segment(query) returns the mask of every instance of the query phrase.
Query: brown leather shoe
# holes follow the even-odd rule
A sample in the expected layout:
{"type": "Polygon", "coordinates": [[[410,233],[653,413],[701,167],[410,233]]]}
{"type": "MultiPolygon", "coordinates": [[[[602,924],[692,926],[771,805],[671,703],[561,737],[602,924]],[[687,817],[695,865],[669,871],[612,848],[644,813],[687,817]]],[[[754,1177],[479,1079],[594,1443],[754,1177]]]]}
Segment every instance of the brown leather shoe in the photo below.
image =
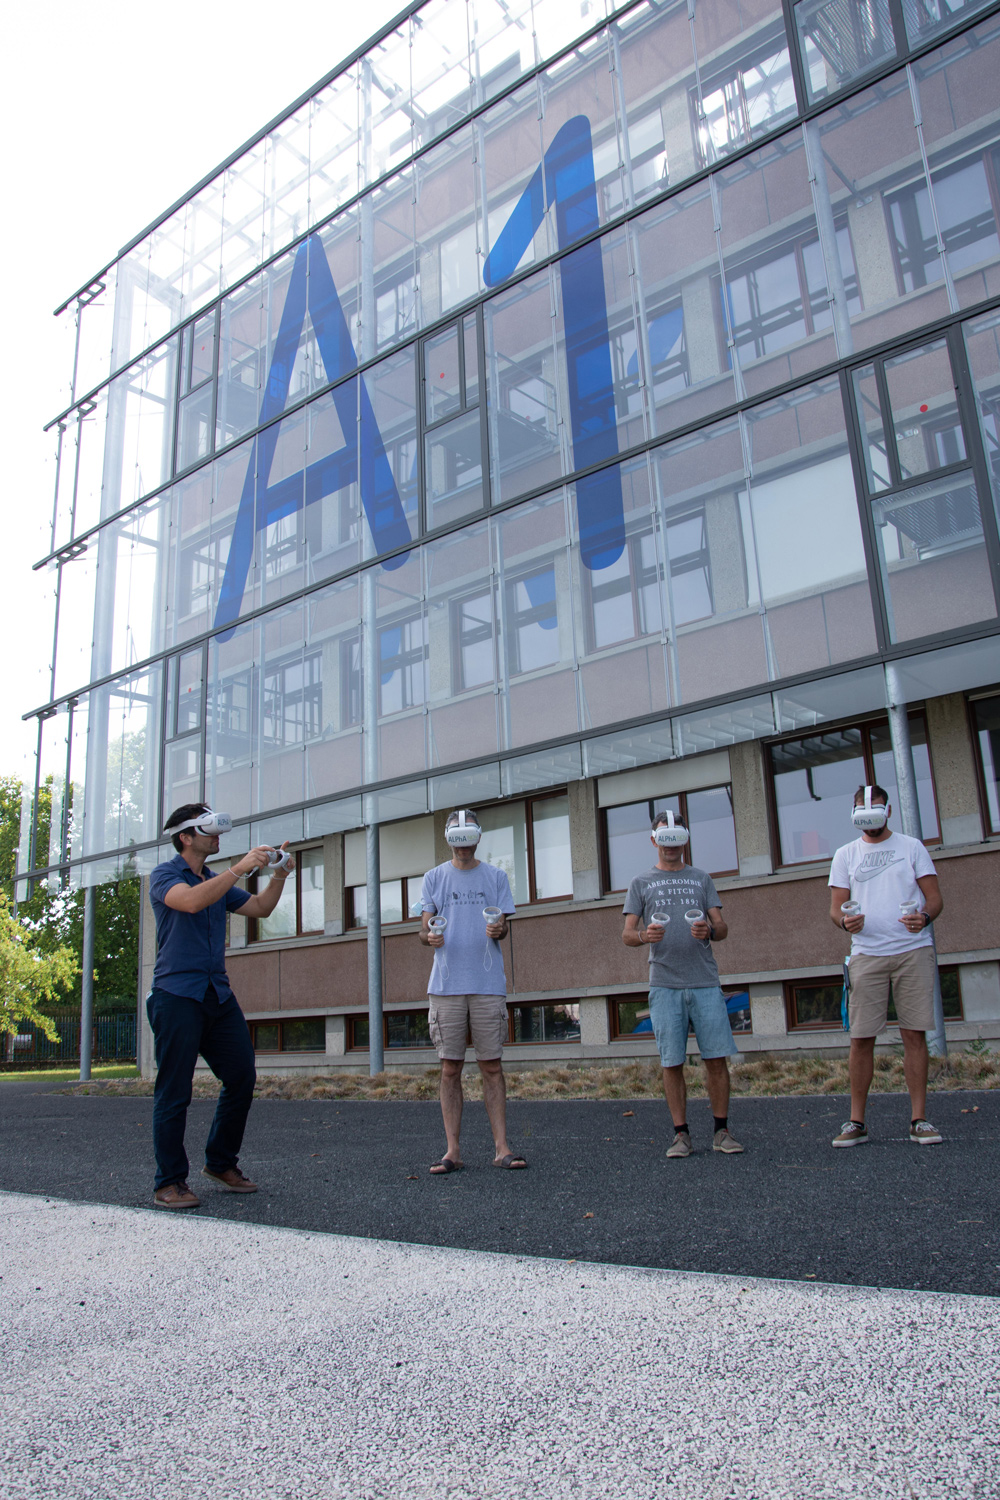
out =
{"type": "Polygon", "coordinates": [[[238,1167],[229,1168],[222,1172],[218,1172],[206,1166],[202,1170],[202,1174],[208,1178],[221,1184],[226,1190],[241,1193],[252,1193],[258,1191],[258,1185],[247,1178],[238,1167]]]}
{"type": "Polygon", "coordinates": [[[154,1206],[166,1209],[183,1209],[196,1207],[200,1205],[200,1199],[192,1192],[187,1183],[182,1181],[167,1185],[155,1191],[153,1196],[154,1206]]]}

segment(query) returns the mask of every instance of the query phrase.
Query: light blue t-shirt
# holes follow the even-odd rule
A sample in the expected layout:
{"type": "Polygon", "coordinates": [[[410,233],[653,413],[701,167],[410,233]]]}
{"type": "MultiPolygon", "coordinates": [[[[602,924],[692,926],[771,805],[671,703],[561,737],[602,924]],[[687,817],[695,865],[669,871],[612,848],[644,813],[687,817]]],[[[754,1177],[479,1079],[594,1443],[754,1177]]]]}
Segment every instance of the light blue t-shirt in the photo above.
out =
{"type": "Polygon", "coordinates": [[[450,860],[427,872],[423,880],[421,898],[424,911],[447,917],[443,948],[433,950],[434,958],[427,993],[436,995],[507,994],[502,952],[498,943],[487,937],[483,909],[488,906],[499,907],[508,917],[516,910],[506,872],[488,863],[480,862],[469,870],[459,869],[450,860]]]}

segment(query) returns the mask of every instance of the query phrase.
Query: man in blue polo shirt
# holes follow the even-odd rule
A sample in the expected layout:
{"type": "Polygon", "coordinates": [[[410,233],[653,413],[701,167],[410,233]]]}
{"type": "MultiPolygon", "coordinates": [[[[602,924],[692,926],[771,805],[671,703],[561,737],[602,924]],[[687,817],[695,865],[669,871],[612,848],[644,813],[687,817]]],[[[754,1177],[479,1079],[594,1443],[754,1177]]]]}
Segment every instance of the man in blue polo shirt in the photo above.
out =
{"type": "Polygon", "coordinates": [[[153,1205],[169,1209],[197,1207],[200,1201],[187,1184],[189,1165],[184,1146],[186,1112],[191,1099],[194,1070],[199,1052],[223,1086],[207,1142],[204,1174],[230,1191],[253,1192],[258,1189],[236,1165],[256,1080],[254,1051],[245,1019],[228,981],[225,966],[226,913],[238,911],[247,918],[265,918],[275,909],[294,859],[276,868],[264,890],[254,895],[235,887],[238,880],[267,866],[273,850],[264,846],[253,849],[229,869],[219,873],[204,869],[206,861],[219,853],[219,833],[230,828],[229,815],[212,813],[205,804],[186,804],[173,812],[165,825],[178,856],[157,866],[150,876],[150,898],[156,922],[158,950],[147,1011],[155,1041],[157,1069],[153,1114],[153,1141],[157,1167],[153,1205]]]}

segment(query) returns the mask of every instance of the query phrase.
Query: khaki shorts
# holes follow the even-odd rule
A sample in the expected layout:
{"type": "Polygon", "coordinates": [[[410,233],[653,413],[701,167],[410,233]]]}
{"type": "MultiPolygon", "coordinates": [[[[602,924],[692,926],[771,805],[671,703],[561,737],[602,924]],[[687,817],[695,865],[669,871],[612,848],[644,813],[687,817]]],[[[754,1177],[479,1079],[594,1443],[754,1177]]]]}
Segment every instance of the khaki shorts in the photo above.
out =
{"type": "Polygon", "coordinates": [[[849,964],[850,984],[849,1016],[851,1038],[873,1038],[886,1027],[890,981],[899,1025],[906,1030],[925,1031],[934,1029],[934,990],[935,956],[931,946],[923,946],[905,953],[886,955],[853,955],[849,964]]]}
{"type": "Polygon", "coordinates": [[[441,1060],[465,1060],[470,1031],[477,1061],[500,1059],[508,1034],[508,1017],[506,997],[492,994],[444,995],[429,994],[428,1020],[430,1036],[441,1060]]]}

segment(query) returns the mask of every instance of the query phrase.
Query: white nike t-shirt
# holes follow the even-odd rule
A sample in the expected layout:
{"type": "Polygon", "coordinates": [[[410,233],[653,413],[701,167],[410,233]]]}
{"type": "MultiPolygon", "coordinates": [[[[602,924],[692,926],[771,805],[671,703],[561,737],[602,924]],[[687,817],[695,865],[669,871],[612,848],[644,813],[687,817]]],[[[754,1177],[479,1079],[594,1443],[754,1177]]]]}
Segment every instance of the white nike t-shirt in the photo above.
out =
{"type": "Polygon", "coordinates": [[[833,857],[828,885],[832,887],[849,888],[852,899],[859,902],[866,922],[861,932],[852,936],[852,953],[871,955],[897,954],[933,944],[930,925],[915,935],[900,922],[900,903],[914,899],[923,910],[924,900],[916,879],[936,873],[934,865],[922,841],[893,832],[888,838],[877,843],[869,843],[860,838],[838,849],[833,857]]]}

